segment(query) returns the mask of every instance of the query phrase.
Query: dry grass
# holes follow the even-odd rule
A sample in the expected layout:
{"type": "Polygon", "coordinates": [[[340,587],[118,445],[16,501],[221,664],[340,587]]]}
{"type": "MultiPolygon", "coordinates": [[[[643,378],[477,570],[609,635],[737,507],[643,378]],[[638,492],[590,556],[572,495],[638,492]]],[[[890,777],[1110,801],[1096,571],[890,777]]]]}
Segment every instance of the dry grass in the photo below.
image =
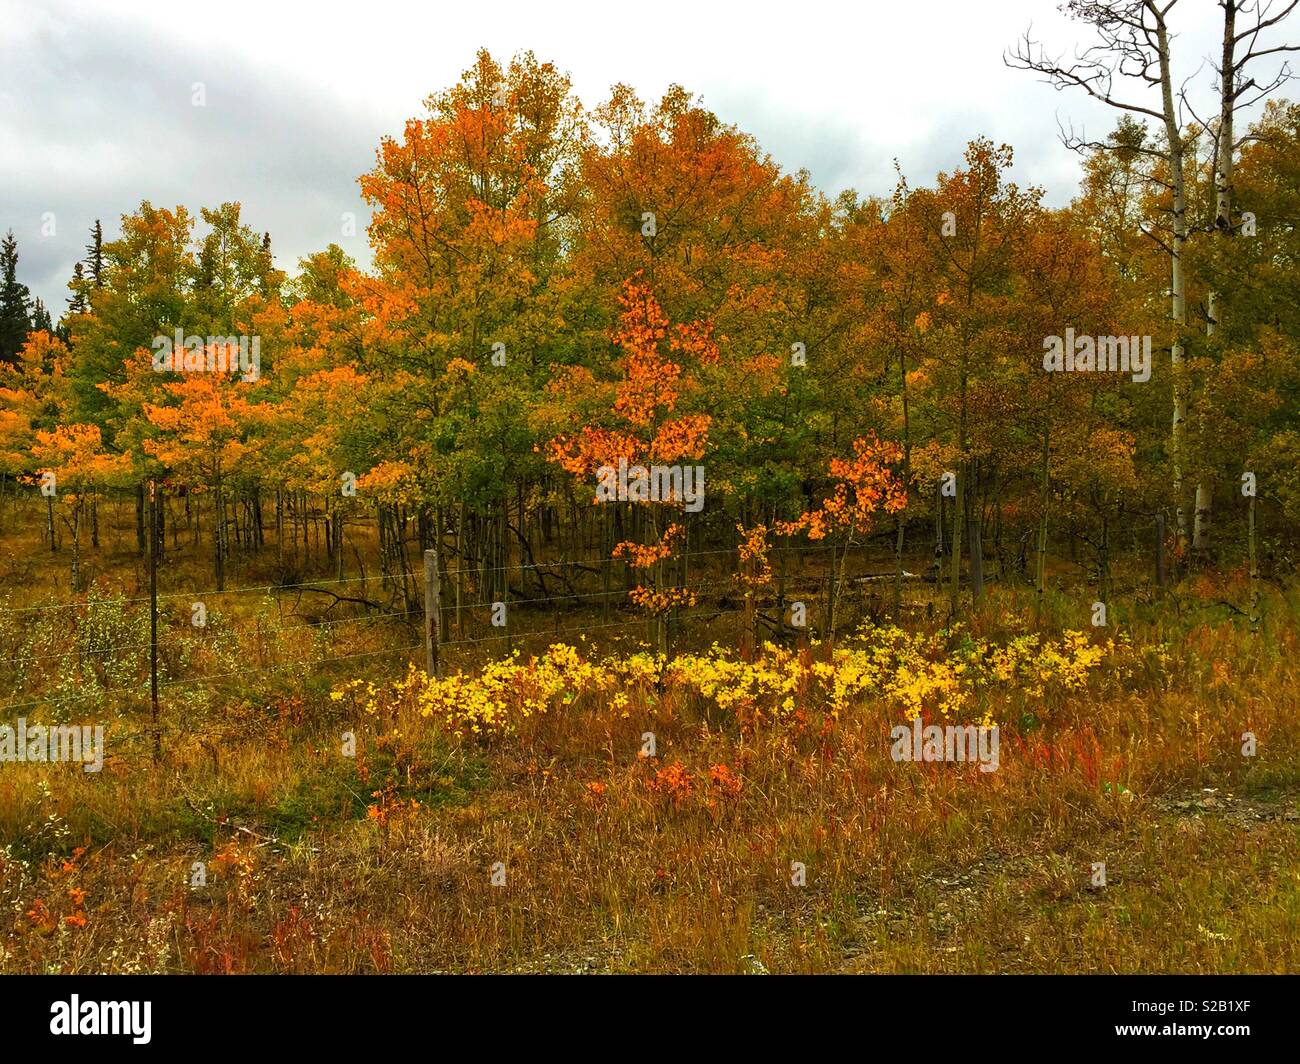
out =
{"type": "MultiPolygon", "coordinates": [[[[45,629],[13,614],[0,623],[0,657],[25,656],[24,672],[3,677],[9,701],[36,699],[64,683],[93,698],[31,707],[28,718],[108,723],[110,760],[98,776],[68,765],[0,765],[0,972],[488,972],[1300,972],[1300,715],[1295,602],[1274,593],[1258,635],[1220,608],[1129,605],[1117,618],[1136,648],[1124,669],[1099,669],[1082,691],[995,697],[1003,733],[1000,771],[985,774],[968,765],[893,763],[888,754],[896,709],[865,697],[835,718],[814,705],[782,723],[748,729],[680,684],[628,686],[626,707],[589,694],[523,722],[515,735],[481,742],[457,740],[407,698],[373,714],[327,695],[340,680],[401,675],[401,654],[254,675],[258,618],[274,621],[261,598],[238,599],[201,635],[172,617],[168,667],[235,674],[202,689],[178,685],[165,699],[164,759],[151,760],[146,704],[137,692],[105,695],[117,659],[84,643],[109,621],[138,632],[140,606],[89,606],[45,629]],[[656,733],[657,758],[638,757],[643,731],[656,733]],[[1242,757],[1242,732],[1257,735],[1258,755],[1242,757]],[[1092,863],[1105,861],[1107,886],[1091,886],[1092,863]],[[50,665],[53,646],[68,648],[71,665],[50,665]],[[806,866],[806,885],[791,885],[792,861],[806,866]],[[206,886],[190,885],[194,862],[206,865],[206,886]],[[357,735],[356,757],[340,752],[346,731],[357,735]],[[506,884],[489,882],[500,861],[506,884]]],[[[353,653],[391,648],[405,630],[368,623],[329,637],[309,628],[273,650],[273,660],[329,658],[331,638],[353,653]]],[[[969,627],[975,637],[1005,641],[1029,612],[1028,599],[996,590],[969,627]]],[[[1076,604],[1060,598],[1044,627],[1057,632],[1076,604]]]]}

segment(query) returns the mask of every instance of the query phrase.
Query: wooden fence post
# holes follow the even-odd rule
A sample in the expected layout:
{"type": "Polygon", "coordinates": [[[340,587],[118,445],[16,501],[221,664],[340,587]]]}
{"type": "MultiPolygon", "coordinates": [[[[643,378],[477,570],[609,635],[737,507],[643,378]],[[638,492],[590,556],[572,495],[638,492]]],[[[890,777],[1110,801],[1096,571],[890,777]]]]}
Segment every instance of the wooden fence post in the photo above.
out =
{"type": "Polygon", "coordinates": [[[1253,490],[1248,503],[1248,545],[1250,592],[1249,621],[1252,633],[1258,631],[1260,620],[1260,612],[1259,571],[1256,532],[1256,500],[1253,490]]]}
{"type": "Polygon", "coordinates": [[[150,633],[151,722],[153,733],[153,759],[156,764],[161,758],[161,741],[158,672],[158,642],[157,627],[158,613],[157,582],[158,556],[160,548],[158,519],[160,499],[156,479],[150,479],[149,485],[150,524],[149,543],[150,633]]]}
{"type": "Polygon", "coordinates": [[[441,677],[440,647],[441,637],[441,592],[437,548],[429,548],[424,553],[424,565],[426,672],[431,677],[441,677]]]}

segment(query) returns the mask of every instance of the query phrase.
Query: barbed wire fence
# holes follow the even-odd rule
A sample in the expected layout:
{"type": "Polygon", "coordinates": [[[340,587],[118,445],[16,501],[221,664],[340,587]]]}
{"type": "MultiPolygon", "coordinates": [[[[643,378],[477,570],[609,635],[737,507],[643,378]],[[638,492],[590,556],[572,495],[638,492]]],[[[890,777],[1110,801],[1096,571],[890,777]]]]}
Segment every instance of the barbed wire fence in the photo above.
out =
{"type": "MultiPolygon", "coordinates": [[[[424,591],[417,608],[393,609],[398,593],[416,574],[409,572],[248,584],[232,588],[158,590],[157,555],[149,550],[149,595],[97,599],[92,595],[72,601],[0,608],[0,619],[37,622],[100,604],[121,610],[148,603],[150,638],[92,646],[78,645],[53,655],[32,650],[0,657],[0,676],[67,661],[83,665],[138,652],[133,668],[114,670],[134,674],[135,681],[89,685],[85,691],[64,691],[0,704],[0,714],[116,698],[150,700],[150,726],[130,738],[139,741],[152,736],[155,758],[161,754],[162,700],[177,691],[232,681],[247,682],[292,671],[319,672],[337,664],[406,655],[432,676],[440,676],[448,665],[465,667],[482,661],[474,655],[505,656],[555,643],[634,634],[641,646],[655,646],[655,625],[666,626],[669,646],[678,647],[719,620],[738,622],[722,634],[737,641],[743,654],[755,651],[760,627],[781,641],[836,635],[835,599],[844,587],[890,587],[895,581],[934,586],[932,603],[942,601],[946,575],[937,558],[925,572],[863,573],[868,545],[858,543],[857,576],[826,562],[847,549],[843,543],[771,545],[768,552],[776,565],[765,587],[746,586],[738,547],[674,552],[671,559],[696,578],[656,589],[689,594],[688,607],[674,606],[655,615],[629,602],[632,567],[609,556],[495,566],[457,562],[456,570],[442,571],[437,547],[424,551],[424,591]],[[223,671],[170,676],[174,662],[159,670],[159,623],[175,634],[177,619],[159,608],[187,600],[206,620],[191,625],[208,643],[253,631],[258,661],[223,671]],[[295,598],[289,619],[302,618],[301,598],[316,592],[333,597],[325,612],[347,605],[366,609],[363,614],[266,625],[261,616],[208,626],[206,612],[209,601],[259,595],[274,598],[284,621],[284,598],[295,598]],[[294,633],[328,637],[330,654],[310,645],[306,656],[267,663],[266,646],[292,646],[294,633]],[[406,630],[409,637],[390,646],[361,650],[339,647],[372,630],[388,633],[394,625],[406,630]],[[392,597],[387,608],[364,597],[368,583],[391,585],[392,597]],[[529,581],[545,592],[545,578],[568,570],[554,593],[528,595],[529,581]],[[565,624],[588,608],[600,610],[600,622],[565,624]],[[501,597],[475,596],[473,601],[461,601],[467,582],[475,593],[493,587],[501,597]],[[455,601],[444,601],[443,584],[448,576],[456,581],[455,601]],[[613,587],[613,569],[621,564],[624,587],[613,587]],[[521,596],[512,596],[510,574],[517,574],[521,596]],[[583,577],[601,583],[598,591],[581,587],[583,577]],[[709,564],[728,557],[734,564],[711,570],[709,564]],[[802,623],[790,615],[794,604],[802,606],[802,623]],[[360,594],[337,593],[360,583],[360,594]],[[614,609],[628,614],[609,620],[614,609]]],[[[1161,564],[1155,582],[1110,583],[1111,596],[1149,592],[1165,584],[1161,564]]],[[[873,596],[858,594],[856,605],[882,605],[865,601],[873,596]]]]}
{"type": "Polygon", "coordinates": [[[783,560],[780,586],[761,596],[745,589],[734,573],[712,572],[701,562],[739,556],[736,549],[686,551],[673,554],[696,574],[695,580],[665,585],[660,591],[690,593],[689,607],[674,607],[661,619],[630,603],[626,587],[611,587],[608,575],[618,563],[613,557],[465,568],[446,575],[439,570],[436,550],[426,551],[424,600],[420,609],[379,609],[363,597],[336,595],[328,610],[345,603],[367,609],[365,614],[302,620],[296,606],[285,623],[266,625],[261,616],[217,622],[206,614],[209,601],[262,594],[282,604],[285,598],[388,579],[373,575],[247,584],[235,588],[158,591],[156,558],[150,558],[150,595],[96,597],[93,593],[72,601],[0,608],[0,619],[34,624],[100,607],[127,616],[128,607],[147,605],[149,636],[112,639],[100,645],[75,645],[51,654],[33,647],[0,657],[0,674],[20,679],[33,667],[101,665],[115,661],[115,674],[130,673],[135,677],[0,703],[4,716],[40,707],[57,708],[118,698],[150,704],[150,725],[122,739],[138,743],[152,739],[155,757],[160,756],[164,700],[177,691],[235,681],[244,683],[289,672],[319,672],[337,664],[405,655],[436,677],[446,664],[470,665],[479,651],[499,656],[543,648],[549,644],[632,634],[640,645],[651,645],[654,624],[670,624],[675,644],[718,620],[743,622],[724,637],[743,636],[743,625],[763,624],[782,635],[798,637],[801,626],[783,617],[792,601],[806,605],[814,632],[824,626],[830,579],[825,568],[810,572],[802,562],[794,574],[785,573],[789,559],[813,559],[844,547],[828,545],[773,546],[771,554],[783,560]],[[186,629],[167,604],[190,603],[190,635],[211,646],[236,635],[254,633],[259,660],[234,669],[172,676],[174,661],[160,669],[160,638],[186,629]],[[519,574],[519,587],[527,587],[529,573],[580,570],[606,586],[589,592],[570,579],[574,591],[524,597],[480,598],[459,602],[444,602],[440,586],[445,575],[491,587],[510,587],[509,573],[519,574]],[[331,654],[308,646],[306,655],[267,663],[260,649],[270,645],[293,646],[293,634],[323,635],[329,635],[331,654]],[[407,630],[409,638],[379,649],[349,650],[338,645],[373,629],[388,633],[394,625],[407,630]],[[601,620],[575,624],[587,607],[601,610],[601,620]],[[604,619],[617,609],[627,614],[614,620],[604,619]]]}

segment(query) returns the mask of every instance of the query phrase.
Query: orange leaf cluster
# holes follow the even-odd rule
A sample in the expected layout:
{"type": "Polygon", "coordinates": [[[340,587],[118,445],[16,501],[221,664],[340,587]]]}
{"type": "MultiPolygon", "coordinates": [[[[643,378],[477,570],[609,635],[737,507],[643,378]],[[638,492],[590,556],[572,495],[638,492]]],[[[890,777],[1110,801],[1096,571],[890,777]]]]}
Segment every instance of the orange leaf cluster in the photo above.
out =
{"type": "Polygon", "coordinates": [[[629,597],[633,603],[652,614],[658,615],[679,607],[690,607],[696,604],[697,598],[689,589],[677,587],[658,591],[640,586],[629,591],[629,597]]]}
{"type": "Polygon", "coordinates": [[[747,587],[756,588],[766,586],[772,578],[772,569],[768,555],[770,547],[767,541],[767,527],[763,524],[757,525],[747,531],[739,522],[736,527],[743,538],[738,550],[741,563],[740,579],[747,587]]]}
{"type": "Polygon", "coordinates": [[[614,549],[611,556],[616,559],[626,558],[631,566],[638,569],[648,568],[670,556],[675,542],[684,536],[684,528],[681,524],[675,523],[668,527],[662,537],[659,545],[644,545],[629,541],[619,543],[614,549]]]}
{"type": "Polygon", "coordinates": [[[784,535],[806,531],[810,539],[821,540],[831,531],[866,532],[872,525],[875,513],[882,509],[889,513],[901,511],[906,505],[906,491],[902,481],[889,467],[902,461],[902,452],[898,445],[869,436],[854,440],[852,459],[831,459],[829,472],[838,479],[832,494],[819,509],[806,512],[793,522],[779,522],[776,529],[784,535]]]}
{"type": "MultiPolygon", "coordinates": [[[[604,465],[616,466],[622,457],[630,463],[653,462],[672,464],[684,458],[701,458],[706,446],[711,417],[702,413],[672,417],[681,399],[685,381],[683,365],[661,354],[661,344],[668,338],[669,347],[702,363],[717,362],[718,352],[711,323],[695,322],[679,326],[670,338],[670,322],[650,287],[641,281],[639,272],[625,282],[618,298],[622,309],[618,325],[611,337],[624,354],[620,362],[623,375],[613,391],[612,410],[624,423],[623,427],[584,426],[577,435],[563,434],[552,439],[547,448],[548,458],[575,476],[590,475],[604,465]]],[[[585,383],[575,374],[572,384],[585,383]]]]}
{"type": "Polygon", "coordinates": [[[709,779],[712,786],[720,792],[723,797],[732,798],[738,797],[742,789],[741,779],[725,764],[720,764],[709,767],[709,779]]]}
{"type": "Polygon", "coordinates": [[[657,769],[654,778],[647,781],[647,789],[653,793],[661,795],[669,799],[675,804],[680,805],[690,797],[694,789],[694,777],[685,767],[678,763],[674,763],[661,769],[657,769]]]}

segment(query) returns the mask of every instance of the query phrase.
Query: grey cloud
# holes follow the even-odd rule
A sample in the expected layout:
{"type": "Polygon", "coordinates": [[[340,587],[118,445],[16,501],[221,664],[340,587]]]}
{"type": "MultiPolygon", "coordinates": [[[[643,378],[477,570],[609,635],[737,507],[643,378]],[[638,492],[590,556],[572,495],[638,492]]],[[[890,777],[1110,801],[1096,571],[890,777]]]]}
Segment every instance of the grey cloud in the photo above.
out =
{"type": "MultiPolygon", "coordinates": [[[[0,44],[0,230],[12,227],[19,240],[21,276],[58,316],[65,306],[66,284],[95,217],[102,218],[108,238],[116,234],[119,217],[147,198],[157,205],[209,206],[238,199],[248,225],[271,232],[278,266],[292,270],[298,258],[336,240],[364,265],[370,260],[364,229],[368,214],[360,199],[356,178],[371,167],[381,135],[400,131],[403,121],[422,107],[419,97],[390,104],[366,98],[366,78],[341,66],[335,91],[297,81],[281,68],[261,68],[231,48],[189,49],[160,30],[97,14],[54,20],[22,46],[0,44]],[[358,236],[341,237],[340,214],[357,212],[358,236]],[[55,212],[57,236],[40,236],[42,212],[55,212]],[[191,83],[204,82],[207,107],[191,106],[191,83]]],[[[966,142],[982,133],[1016,148],[1016,180],[1046,186],[1048,203],[1062,205],[1076,192],[1079,162],[1058,142],[1052,109],[1064,102],[1027,75],[1009,75],[991,55],[989,79],[977,98],[954,91],[944,110],[908,117],[914,139],[902,144],[872,119],[873,109],[896,106],[890,99],[834,99],[813,115],[794,111],[777,95],[703,70],[705,84],[691,85],[720,116],[751,134],[789,172],[804,168],[829,196],[851,186],[863,194],[887,195],[895,184],[894,157],[915,185],[959,165],[966,142]]],[[[463,64],[428,72],[429,91],[454,80],[463,64]]],[[[1097,121],[1078,99],[1068,101],[1067,113],[1097,121]]]]}
{"type": "Polygon", "coordinates": [[[107,239],[118,233],[118,219],[147,198],[157,205],[214,206],[223,201],[239,200],[247,224],[271,232],[278,266],[291,269],[299,257],[335,241],[363,262],[368,256],[364,233],[368,214],[360,197],[356,178],[372,166],[380,134],[399,127],[403,116],[383,116],[256,68],[230,52],[192,54],[159,35],[101,20],[46,31],[21,52],[10,46],[0,53],[0,146],[0,230],[12,228],[19,242],[21,279],[58,314],[63,310],[67,283],[96,216],[103,221],[107,239]],[[342,238],[340,216],[345,210],[357,213],[357,237],[342,238]],[[56,236],[41,236],[42,213],[55,213],[56,236]],[[206,107],[191,105],[193,82],[205,84],[206,107]]]}

